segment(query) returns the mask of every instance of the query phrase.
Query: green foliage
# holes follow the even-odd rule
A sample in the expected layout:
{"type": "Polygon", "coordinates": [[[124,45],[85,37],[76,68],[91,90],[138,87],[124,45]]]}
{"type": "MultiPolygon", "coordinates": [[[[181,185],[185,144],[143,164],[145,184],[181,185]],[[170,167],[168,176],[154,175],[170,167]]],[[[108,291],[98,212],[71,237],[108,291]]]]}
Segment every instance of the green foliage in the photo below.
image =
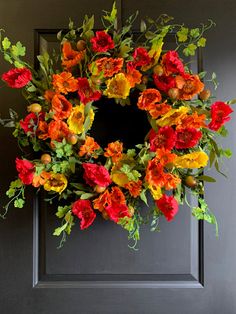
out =
{"type": "Polygon", "coordinates": [[[197,41],[197,46],[200,47],[205,47],[206,43],[206,38],[202,37],[197,41]]]}
{"type": "Polygon", "coordinates": [[[178,41],[181,42],[186,42],[188,38],[189,29],[185,27],[181,27],[181,28],[177,33],[178,41]]]}
{"type": "Polygon", "coordinates": [[[195,54],[195,50],[196,52],[197,46],[194,44],[193,43],[189,44],[184,50],[183,48],[183,54],[184,52],[185,56],[194,56],[195,54]]]}
{"type": "Polygon", "coordinates": [[[127,175],[127,176],[130,182],[131,181],[138,181],[138,180],[141,176],[141,175],[137,170],[133,169],[133,167],[127,164],[124,164],[120,169],[120,171],[127,175]]]}
{"type": "Polygon", "coordinates": [[[67,143],[65,139],[63,139],[62,142],[60,142],[54,141],[56,156],[59,158],[64,158],[65,156],[68,157],[72,155],[73,153],[73,146],[71,144],[67,143]]]}
{"type": "Polygon", "coordinates": [[[17,45],[12,45],[11,50],[12,55],[16,57],[23,56],[25,56],[26,50],[26,48],[21,44],[22,43],[18,41],[16,44],[17,45]]]}
{"type": "Polygon", "coordinates": [[[4,37],[3,41],[2,39],[2,46],[4,50],[8,50],[11,46],[11,42],[7,37],[4,37]]]}
{"type": "Polygon", "coordinates": [[[149,206],[148,201],[146,195],[146,190],[142,190],[140,194],[140,199],[147,205],[145,206],[149,206]]]}

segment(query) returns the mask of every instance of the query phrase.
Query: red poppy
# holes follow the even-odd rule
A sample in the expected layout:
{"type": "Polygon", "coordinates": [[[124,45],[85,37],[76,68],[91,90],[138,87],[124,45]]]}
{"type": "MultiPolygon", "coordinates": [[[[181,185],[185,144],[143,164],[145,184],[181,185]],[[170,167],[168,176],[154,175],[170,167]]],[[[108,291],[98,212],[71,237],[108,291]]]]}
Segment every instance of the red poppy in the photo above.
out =
{"type": "Polygon", "coordinates": [[[59,120],[68,118],[70,116],[72,109],[72,105],[63,95],[55,94],[52,100],[52,111],[54,112],[53,119],[55,120],[59,120]]]}
{"type": "Polygon", "coordinates": [[[80,97],[80,100],[84,105],[91,101],[95,101],[100,99],[101,95],[101,92],[97,90],[93,90],[91,87],[87,78],[78,78],[78,93],[80,97]]]}
{"type": "Polygon", "coordinates": [[[209,128],[210,129],[216,131],[226,122],[228,122],[231,118],[229,115],[233,112],[232,108],[227,104],[223,102],[218,101],[211,105],[211,121],[208,126],[209,128]]]}
{"type": "Polygon", "coordinates": [[[176,85],[175,78],[171,76],[167,76],[165,75],[159,76],[156,74],[153,75],[154,81],[154,82],[157,88],[162,91],[166,93],[168,93],[169,89],[174,88],[176,85]]]}
{"type": "Polygon", "coordinates": [[[25,159],[22,159],[16,158],[16,168],[19,173],[18,176],[21,181],[26,185],[30,185],[32,183],[35,171],[35,167],[34,164],[29,161],[25,159]]]}
{"type": "Polygon", "coordinates": [[[129,217],[130,217],[130,212],[128,206],[124,204],[116,203],[112,203],[112,204],[106,207],[105,209],[110,219],[117,223],[118,222],[120,218],[129,217]]]}
{"type": "Polygon", "coordinates": [[[10,88],[21,88],[28,84],[28,82],[32,80],[32,75],[30,70],[26,68],[14,68],[10,70],[2,75],[2,80],[4,80],[10,88]]]}
{"type": "Polygon", "coordinates": [[[170,50],[170,51],[163,55],[162,60],[162,64],[166,75],[175,74],[180,74],[184,73],[184,66],[182,62],[179,58],[178,53],[175,51],[170,50]]]}
{"type": "Polygon", "coordinates": [[[175,146],[176,140],[176,134],[173,128],[169,126],[166,126],[161,128],[156,132],[152,129],[149,134],[150,147],[150,151],[154,152],[159,148],[164,148],[167,150],[171,150],[175,146]]]}
{"type": "Polygon", "coordinates": [[[91,163],[83,163],[84,174],[84,178],[87,184],[91,186],[95,186],[98,185],[104,187],[106,187],[112,182],[108,171],[104,166],[99,165],[91,163]]]}
{"type": "Polygon", "coordinates": [[[145,48],[141,47],[137,47],[139,48],[136,48],[133,54],[134,61],[133,59],[132,63],[133,67],[145,66],[150,64],[151,60],[150,56],[149,56],[148,52],[145,48]]]}
{"type": "Polygon", "coordinates": [[[93,51],[98,52],[105,52],[109,50],[114,48],[114,43],[110,35],[108,34],[104,31],[97,31],[95,36],[92,38],[91,38],[90,42],[92,43],[92,47],[93,51]]]}
{"type": "Polygon", "coordinates": [[[91,203],[89,200],[78,200],[72,204],[72,213],[80,219],[81,219],[80,226],[81,230],[88,228],[93,222],[94,221],[96,217],[96,213],[94,212],[92,208],[91,203]]]}
{"type": "Polygon", "coordinates": [[[26,116],[24,120],[20,120],[20,125],[22,129],[23,129],[25,133],[35,134],[37,130],[39,122],[44,120],[45,114],[42,112],[38,113],[40,114],[30,113],[26,116]]]}
{"type": "Polygon", "coordinates": [[[167,220],[167,221],[171,221],[177,213],[178,211],[178,204],[175,198],[172,196],[163,195],[160,199],[156,201],[156,204],[158,208],[164,215],[167,220]]]}
{"type": "Polygon", "coordinates": [[[194,147],[199,141],[202,136],[202,132],[194,128],[188,127],[186,128],[181,128],[177,129],[177,131],[176,135],[177,135],[175,147],[178,149],[184,149],[194,147]]]}

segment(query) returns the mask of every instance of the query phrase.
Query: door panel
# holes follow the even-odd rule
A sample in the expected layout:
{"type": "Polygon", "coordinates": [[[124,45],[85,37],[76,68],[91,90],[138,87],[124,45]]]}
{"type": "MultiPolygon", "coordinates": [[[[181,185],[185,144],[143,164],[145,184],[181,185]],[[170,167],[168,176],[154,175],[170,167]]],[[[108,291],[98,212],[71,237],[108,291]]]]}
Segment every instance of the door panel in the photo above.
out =
{"type": "MultiPolygon", "coordinates": [[[[118,227],[99,219],[89,232],[81,232],[77,225],[62,250],[57,250],[58,239],[52,236],[52,232],[57,223],[54,208],[35,198],[32,192],[28,192],[27,205],[24,209],[10,211],[6,221],[0,221],[0,314],[36,314],[95,313],[185,314],[193,313],[236,314],[235,284],[236,280],[235,270],[236,252],[232,239],[236,237],[234,224],[236,220],[234,205],[236,201],[234,192],[236,163],[234,158],[226,163],[230,180],[217,176],[217,185],[206,185],[206,199],[218,218],[220,229],[220,238],[216,239],[212,226],[206,225],[203,243],[203,226],[192,220],[189,209],[182,207],[174,222],[166,223],[163,218],[160,222],[161,233],[150,233],[147,227],[142,230],[142,238],[137,253],[128,249],[126,233],[118,227]],[[203,244],[205,248],[203,259],[203,244]]],[[[236,46],[236,3],[232,0],[224,2],[182,0],[178,1],[160,1],[146,0],[145,2],[130,0],[117,2],[120,9],[119,18],[123,20],[137,9],[143,17],[147,15],[153,17],[163,13],[175,16],[177,22],[185,22],[192,26],[204,22],[210,17],[217,23],[217,27],[208,33],[208,47],[203,51],[204,69],[210,72],[214,70],[220,79],[220,87],[216,94],[219,99],[235,98],[236,46]]],[[[109,10],[113,1],[83,1],[41,0],[40,3],[34,0],[0,1],[0,27],[4,27],[12,41],[20,40],[26,44],[32,63],[39,40],[41,48],[53,47],[55,35],[50,35],[50,31],[67,27],[68,17],[79,23],[85,14],[95,14],[98,18],[102,9],[109,10]],[[47,29],[43,34],[34,30],[47,29]]],[[[0,174],[1,180],[1,204],[5,203],[6,199],[3,195],[11,178],[15,175],[14,164],[15,155],[20,154],[11,135],[11,130],[0,128],[1,152],[0,174]]],[[[9,105],[18,112],[24,113],[25,104],[19,92],[2,88],[0,93],[1,115],[6,117],[9,105]]],[[[235,154],[235,135],[233,122],[229,127],[230,135],[225,146],[229,145],[235,154]]],[[[1,60],[1,72],[10,68],[1,60]]],[[[101,28],[99,21],[95,28],[101,28]]],[[[139,24],[137,20],[136,31],[139,24]]]]}

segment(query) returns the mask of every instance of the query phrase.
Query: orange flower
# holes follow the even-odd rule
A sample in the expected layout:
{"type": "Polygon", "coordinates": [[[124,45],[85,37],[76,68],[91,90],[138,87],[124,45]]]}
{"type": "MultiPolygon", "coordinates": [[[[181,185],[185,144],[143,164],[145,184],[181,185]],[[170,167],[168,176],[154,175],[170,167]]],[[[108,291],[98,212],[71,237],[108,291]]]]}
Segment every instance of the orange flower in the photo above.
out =
{"type": "Polygon", "coordinates": [[[169,106],[165,101],[164,103],[158,104],[153,104],[149,106],[149,112],[153,119],[157,119],[161,116],[167,113],[171,108],[170,104],[169,106]]]}
{"type": "Polygon", "coordinates": [[[60,142],[65,138],[67,137],[70,132],[66,123],[60,120],[55,120],[57,121],[51,121],[48,126],[48,136],[53,140],[60,142]]]}
{"type": "Polygon", "coordinates": [[[126,184],[125,184],[124,188],[128,189],[131,196],[133,196],[135,198],[139,196],[141,192],[142,185],[142,181],[140,180],[136,181],[138,182],[134,181],[130,181],[126,184]]]}
{"type": "Polygon", "coordinates": [[[166,148],[161,148],[156,150],[156,158],[160,163],[163,167],[164,166],[168,164],[173,163],[174,159],[175,161],[176,156],[177,155],[170,152],[171,151],[164,149],[166,148]]]}
{"type": "Polygon", "coordinates": [[[109,143],[107,148],[105,148],[105,151],[104,156],[107,157],[111,157],[113,162],[115,163],[119,161],[122,157],[123,147],[123,143],[119,142],[120,141],[117,141],[109,143]]]}
{"type": "Polygon", "coordinates": [[[104,77],[111,77],[122,69],[123,63],[124,62],[123,58],[110,58],[104,57],[95,61],[95,63],[89,66],[90,70],[91,71],[93,75],[97,75],[103,72],[104,77]],[[94,65],[95,64],[95,69],[93,69],[94,65]]]}
{"type": "Polygon", "coordinates": [[[44,185],[46,182],[50,177],[51,176],[50,173],[46,172],[47,171],[43,171],[39,174],[41,175],[34,175],[33,179],[32,184],[34,187],[39,187],[40,185],[44,185]]]}
{"type": "Polygon", "coordinates": [[[164,176],[164,186],[166,190],[169,190],[174,189],[181,183],[181,179],[175,175],[170,173],[165,173],[164,176]]]}
{"type": "Polygon", "coordinates": [[[160,102],[162,97],[161,96],[160,92],[156,89],[151,88],[143,91],[138,99],[138,101],[137,105],[139,109],[144,110],[148,110],[152,108],[154,107],[152,106],[160,102]]]}
{"type": "Polygon", "coordinates": [[[134,69],[128,69],[127,73],[125,75],[128,80],[129,83],[131,88],[135,87],[136,84],[140,84],[141,82],[142,75],[138,70],[134,69]]]}
{"type": "Polygon", "coordinates": [[[39,121],[37,130],[37,134],[38,138],[43,139],[41,140],[46,140],[48,137],[48,125],[46,121],[39,121]]]}
{"type": "Polygon", "coordinates": [[[196,112],[195,112],[191,115],[186,114],[181,120],[179,125],[177,125],[177,129],[180,128],[185,127],[194,128],[198,129],[202,127],[207,127],[206,122],[205,124],[206,118],[205,114],[200,114],[200,115],[196,112]]]}
{"type": "Polygon", "coordinates": [[[46,101],[51,102],[52,100],[52,99],[56,93],[54,91],[50,90],[46,90],[44,94],[44,97],[46,101]]]}
{"type": "Polygon", "coordinates": [[[198,75],[193,75],[186,73],[185,74],[176,76],[176,87],[180,90],[180,94],[179,99],[184,100],[189,100],[193,98],[193,96],[194,96],[199,93],[204,89],[204,85],[200,80],[198,75]]]}
{"type": "Polygon", "coordinates": [[[101,212],[103,212],[106,206],[109,206],[111,203],[111,198],[110,194],[108,190],[105,190],[105,192],[101,194],[100,195],[98,198],[93,200],[93,207],[101,212]]]}
{"type": "Polygon", "coordinates": [[[95,158],[99,157],[93,153],[100,148],[100,147],[97,142],[95,142],[94,138],[87,136],[86,135],[85,143],[80,147],[79,156],[81,156],[81,157],[85,155],[89,156],[93,155],[94,159],[95,158]]]}
{"type": "Polygon", "coordinates": [[[112,187],[111,194],[110,192],[111,200],[114,203],[122,204],[126,204],[126,201],[125,196],[121,190],[120,188],[115,186],[116,187],[112,187]]]}
{"type": "Polygon", "coordinates": [[[62,52],[63,57],[62,60],[62,64],[65,68],[69,70],[70,69],[74,66],[78,64],[83,59],[85,54],[85,50],[84,50],[80,52],[73,50],[69,41],[67,41],[63,43],[62,52]]]}
{"type": "Polygon", "coordinates": [[[146,171],[146,175],[145,179],[146,181],[149,185],[163,187],[165,183],[165,179],[164,177],[163,166],[160,164],[158,159],[156,157],[148,162],[148,165],[146,171]]]}
{"type": "Polygon", "coordinates": [[[59,93],[66,94],[69,92],[76,92],[74,91],[78,90],[78,81],[74,78],[70,72],[62,72],[59,74],[54,74],[52,83],[55,90],[59,93]]]}
{"type": "Polygon", "coordinates": [[[52,111],[54,112],[53,119],[56,120],[60,120],[68,118],[70,116],[72,109],[72,105],[63,95],[59,95],[57,94],[53,97],[52,102],[52,111]]]}

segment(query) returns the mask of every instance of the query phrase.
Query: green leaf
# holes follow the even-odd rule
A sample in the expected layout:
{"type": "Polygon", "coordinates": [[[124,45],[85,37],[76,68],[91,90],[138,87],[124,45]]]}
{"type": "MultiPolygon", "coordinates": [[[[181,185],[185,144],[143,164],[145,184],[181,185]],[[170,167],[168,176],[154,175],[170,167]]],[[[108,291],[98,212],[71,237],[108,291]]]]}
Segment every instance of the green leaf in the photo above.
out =
{"type": "Polygon", "coordinates": [[[57,236],[61,236],[59,235],[67,228],[68,224],[68,222],[66,222],[66,223],[62,225],[62,226],[55,229],[53,235],[57,236]]]}
{"type": "Polygon", "coordinates": [[[15,46],[14,44],[11,48],[11,51],[13,55],[17,57],[20,56],[25,56],[26,48],[21,44],[22,43],[18,41],[15,46]]]}
{"type": "Polygon", "coordinates": [[[4,57],[5,61],[9,62],[11,65],[13,62],[11,58],[8,54],[4,54],[4,57]]]}
{"type": "Polygon", "coordinates": [[[66,214],[69,210],[70,212],[71,207],[69,206],[59,206],[57,209],[56,216],[59,218],[63,218],[66,214]]]}
{"type": "Polygon", "coordinates": [[[140,26],[140,30],[141,32],[145,32],[147,28],[146,24],[144,20],[141,20],[140,26]]]}
{"type": "Polygon", "coordinates": [[[93,197],[94,197],[95,194],[93,193],[85,193],[81,195],[80,199],[84,200],[89,199],[93,197]]]}
{"type": "Polygon", "coordinates": [[[14,207],[19,208],[23,208],[25,202],[24,199],[19,198],[15,200],[14,203],[14,207]]]}
{"type": "Polygon", "coordinates": [[[201,71],[203,72],[198,73],[199,78],[202,79],[206,76],[207,72],[205,71],[201,71]]]}
{"type": "Polygon", "coordinates": [[[228,135],[228,131],[224,125],[216,132],[219,134],[223,137],[227,137],[228,135]]]}
{"type": "Polygon", "coordinates": [[[200,32],[199,28],[195,28],[190,30],[190,34],[193,38],[197,38],[200,34],[200,32]]]}
{"type": "Polygon", "coordinates": [[[215,170],[216,168],[217,172],[224,176],[226,178],[228,177],[220,170],[218,160],[216,160],[214,166],[215,164],[215,170]]]}
{"type": "Polygon", "coordinates": [[[149,206],[146,195],[146,190],[142,190],[140,194],[140,198],[149,208],[149,206]]]}
{"type": "Polygon", "coordinates": [[[195,50],[196,52],[197,46],[194,44],[192,43],[188,45],[183,51],[183,52],[185,55],[186,56],[194,56],[195,54],[195,50]]]}
{"type": "Polygon", "coordinates": [[[205,47],[206,43],[206,38],[202,37],[197,41],[197,46],[200,47],[205,47]]]}
{"type": "Polygon", "coordinates": [[[216,179],[212,178],[214,177],[203,175],[199,176],[196,178],[201,181],[212,182],[216,182],[216,179]]]}
{"type": "Polygon", "coordinates": [[[5,36],[2,42],[2,46],[4,50],[6,50],[10,48],[11,44],[10,40],[6,37],[5,36]]]}
{"type": "Polygon", "coordinates": [[[187,40],[188,36],[189,29],[185,27],[181,27],[181,28],[177,33],[178,41],[181,42],[185,42],[187,40]]]}

